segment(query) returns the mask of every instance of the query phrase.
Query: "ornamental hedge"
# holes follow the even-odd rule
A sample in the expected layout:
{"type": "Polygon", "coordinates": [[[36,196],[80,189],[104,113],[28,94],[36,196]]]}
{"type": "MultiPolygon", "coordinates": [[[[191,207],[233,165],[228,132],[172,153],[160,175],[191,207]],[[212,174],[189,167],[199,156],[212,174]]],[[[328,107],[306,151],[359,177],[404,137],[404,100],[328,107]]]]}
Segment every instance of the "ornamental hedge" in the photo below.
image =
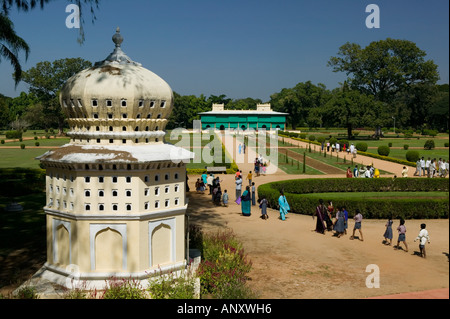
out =
{"type": "MultiPolygon", "coordinates": [[[[258,198],[266,197],[271,208],[277,209],[277,202],[281,190],[283,190],[293,213],[313,215],[318,202],[317,196],[308,197],[303,194],[312,193],[342,193],[341,198],[332,200],[335,207],[344,204],[352,217],[356,209],[360,209],[365,218],[384,219],[391,215],[408,219],[424,219],[449,218],[449,200],[440,198],[414,198],[414,192],[439,191],[448,193],[449,185],[448,179],[402,178],[395,179],[389,178],[367,179],[363,178],[353,179],[335,178],[323,178],[321,179],[307,179],[293,180],[264,184],[258,187],[258,198]],[[411,198],[400,198],[378,199],[346,197],[345,192],[396,192],[394,191],[411,192],[411,198]]],[[[323,198],[324,202],[329,199],[323,198]]]]}

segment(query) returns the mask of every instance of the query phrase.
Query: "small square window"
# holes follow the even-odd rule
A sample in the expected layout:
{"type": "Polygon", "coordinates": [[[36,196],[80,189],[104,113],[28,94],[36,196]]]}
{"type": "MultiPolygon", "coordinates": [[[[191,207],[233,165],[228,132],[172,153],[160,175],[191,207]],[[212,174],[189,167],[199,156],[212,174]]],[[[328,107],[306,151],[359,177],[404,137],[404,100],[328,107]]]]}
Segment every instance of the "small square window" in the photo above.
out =
{"type": "Polygon", "coordinates": [[[106,100],[106,106],[108,107],[112,107],[112,100],[106,100]]]}
{"type": "Polygon", "coordinates": [[[90,177],[85,177],[85,183],[90,183],[90,177]]]}
{"type": "Polygon", "coordinates": [[[99,204],[98,207],[99,211],[104,211],[104,204],[99,204]]]}
{"type": "Polygon", "coordinates": [[[175,198],[174,203],[175,205],[179,205],[179,198],[175,198]]]}
{"type": "Polygon", "coordinates": [[[174,187],[174,191],[177,192],[179,192],[179,186],[177,183],[174,187]]]}
{"type": "Polygon", "coordinates": [[[103,176],[99,176],[98,178],[98,182],[101,183],[105,182],[104,181],[104,177],[103,176]]]}
{"type": "Polygon", "coordinates": [[[118,209],[118,204],[112,204],[112,209],[113,211],[117,211],[118,209]]]}
{"type": "Polygon", "coordinates": [[[127,100],[123,99],[121,101],[121,105],[122,107],[126,107],[127,105],[127,100]]]}
{"type": "Polygon", "coordinates": [[[85,197],[90,197],[90,190],[85,190],[85,197]]]}
{"type": "Polygon", "coordinates": [[[129,176],[126,177],[126,182],[129,183],[131,183],[131,177],[129,176]]]}
{"type": "Polygon", "coordinates": [[[174,174],[174,179],[177,180],[178,180],[179,176],[179,174],[177,173],[174,174]]]}
{"type": "Polygon", "coordinates": [[[112,195],[113,197],[117,197],[118,195],[118,190],[112,190],[112,195]]]}
{"type": "Polygon", "coordinates": [[[166,101],[161,101],[160,107],[163,108],[165,108],[166,104],[166,101]]]}
{"type": "Polygon", "coordinates": [[[165,193],[168,194],[169,192],[169,188],[170,190],[169,186],[165,186],[165,193]]]}
{"type": "Polygon", "coordinates": [[[155,176],[155,180],[156,182],[159,181],[159,174],[156,174],[155,176]]]}
{"type": "Polygon", "coordinates": [[[90,211],[91,207],[90,204],[85,204],[85,209],[86,211],[90,211]]]}
{"type": "Polygon", "coordinates": [[[143,107],[144,105],[144,100],[142,99],[140,100],[139,101],[139,107],[143,107]]]}
{"type": "Polygon", "coordinates": [[[107,115],[108,119],[112,119],[113,118],[113,114],[112,113],[108,113],[107,115]]]}
{"type": "Polygon", "coordinates": [[[171,200],[166,199],[165,202],[165,207],[169,207],[170,201],[171,200]]]}
{"type": "Polygon", "coordinates": [[[94,113],[93,116],[93,118],[98,119],[99,117],[98,113],[94,113]]]}
{"type": "Polygon", "coordinates": [[[132,209],[132,205],[130,204],[126,204],[126,209],[127,211],[131,211],[132,209]]]}
{"type": "Polygon", "coordinates": [[[159,194],[159,187],[155,187],[155,195],[158,196],[159,194]]]}
{"type": "Polygon", "coordinates": [[[147,182],[145,183],[149,182],[149,175],[145,175],[144,178],[144,182],[147,182]]]}
{"type": "Polygon", "coordinates": [[[169,180],[170,176],[169,172],[168,174],[167,172],[165,175],[165,180],[169,180]]]}
{"type": "Polygon", "coordinates": [[[151,101],[150,103],[150,107],[152,107],[152,109],[155,105],[155,101],[151,101]]]}
{"type": "Polygon", "coordinates": [[[99,198],[100,197],[104,197],[104,190],[99,190],[98,193],[99,198]]]}
{"type": "Polygon", "coordinates": [[[149,203],[147,202],[145,202],[144,207],[144,208],[146,211],[149,207],[149,203]]]}
{"type": "Polygon", "coordinates": [[[144,196],[148,196],[149,194],[149,189],[147,188],[145,188],[144,192],[144,196]]]}
{"type": "Polygon", "coordinates": [[[155,201],[155,208],[159,208],[159,201],[155,201]]]}
{"type": "Polygon", "coordinates": [[[132,192],[130,191],[132,190],[126,190],[126,195],[127,197],[131,197],[132,192]]]}
{"type": "Polygon", "coordinates": [[[98,101],[95,99],[93,99],[92,102],[92,107],[97,107],[98,105],[98,101]]]}

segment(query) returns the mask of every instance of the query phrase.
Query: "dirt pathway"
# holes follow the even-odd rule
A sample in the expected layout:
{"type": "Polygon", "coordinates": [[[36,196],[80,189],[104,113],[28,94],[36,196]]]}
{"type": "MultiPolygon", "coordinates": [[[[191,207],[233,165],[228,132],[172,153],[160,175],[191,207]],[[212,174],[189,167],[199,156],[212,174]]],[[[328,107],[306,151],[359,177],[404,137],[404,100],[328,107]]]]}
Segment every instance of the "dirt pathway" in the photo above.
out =
{"type": "MultiPolygon", "coordinates": [[[[189,199],[188,212],[191,222],[202,227],[206,232],[230,227],[243,243],[245,250],[253,264],[249,285],[259,293],[260,298],[277,299],[331,299],[335,298],[354,299],[383,296],[408,292],[442,289],[448,293],[449,281],[449,220],[406,220],[408,252],[395,249],[382,243],[386,220],[362,220],[364,241],[356,240],[349,240],[350,234],[338,238],[329,233],[322,235],[314,232],[315,222],[311,216],[288,214],[286,221],[281,221],[276,210],[268,209],[270,218],[264,221],[260,217],[260,209],[253,205],[251,217],[242,216],[239,205],[234,202],[234,175],[218,175],[221,179],[222,189],[227,189],[230,195],[230,207],[215,206],[208,195],[191,192],[187,195],[189,199]],[[418,233],[422,222],[426,222],[432,242],[427,247],[427,259],[418,256],[418,244],[413,241],[418,233]],[[366,280],[372,271],[365,272],[369,265],[375,265],[379,268],[380,288],[370,288],[366,287],[366,280]]],[[[305,175],[289,175],[278,171],[273,174],[262,175],[253,179],[257,186],[268,182],[292,179],[318,177],[305,175]]],[[[379,163],[381,169],[396,173],[397,166],[385,163],[379,163]]],[[[245,172],[252,168],[252,163],[246,162],[237,164],[245,172]]],[[[394,225],[394,245],[397,239],[396,228],[399,224],[397,219],[394,225]]],[[[337,175],[321,175],[320,178],[343,177],[341,173],[337,175]]],[[[197,176],[192,176],[190,186],[193,191],[197,176]]],[[[349,221],[349,232],[351,233],[354,223],[349,221]]],[[[367,160],[358,154],[357,158],[360,162],[367,160]]],[[[256,154],[250,154],[249,158],[256,154]]]]}

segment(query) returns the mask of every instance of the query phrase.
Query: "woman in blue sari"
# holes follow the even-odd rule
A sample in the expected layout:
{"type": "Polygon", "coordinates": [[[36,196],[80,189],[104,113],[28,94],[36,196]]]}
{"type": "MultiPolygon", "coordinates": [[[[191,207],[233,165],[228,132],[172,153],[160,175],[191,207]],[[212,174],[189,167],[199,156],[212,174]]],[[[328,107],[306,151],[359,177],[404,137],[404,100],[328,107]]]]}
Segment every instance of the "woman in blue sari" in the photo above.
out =
{"type": "Polygon", "coordinates": [[[283,191],[280,191],[280,196],[278,200],[279,207],[280,211],[280,219],[284,221],[286,216],[290,210],[290,207],[284,195],[283,191]]]}
{"type": "Polygon", "coordinates": [[[241,197],[241,210],[243,215],[246,216],[250,216],[251,214],[251,199],[250,188],[248,185],[245,190],[241,197]]]}

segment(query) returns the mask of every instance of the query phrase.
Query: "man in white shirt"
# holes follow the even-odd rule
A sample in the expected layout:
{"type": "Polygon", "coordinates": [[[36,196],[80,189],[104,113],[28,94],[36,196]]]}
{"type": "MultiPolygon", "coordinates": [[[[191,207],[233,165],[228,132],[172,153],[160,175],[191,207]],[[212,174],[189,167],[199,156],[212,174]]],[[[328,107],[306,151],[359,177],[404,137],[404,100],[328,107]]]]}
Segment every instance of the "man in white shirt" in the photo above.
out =
{"type": "Polygon", "coordinates": [[[425,166],[425,167],[427,174],[427,176],[430,177],[430,170],[431,160],[429,157],[427,161],[426,159],[425,166]]]}
{"type": "MultiPolygon", "coordinates": [[[[420,160],[421,169],[424,176],[425,176],[425,161],[423,156],[420,160]]],[[[419,176],[421,176],[420,174],[419,176]]]]}

